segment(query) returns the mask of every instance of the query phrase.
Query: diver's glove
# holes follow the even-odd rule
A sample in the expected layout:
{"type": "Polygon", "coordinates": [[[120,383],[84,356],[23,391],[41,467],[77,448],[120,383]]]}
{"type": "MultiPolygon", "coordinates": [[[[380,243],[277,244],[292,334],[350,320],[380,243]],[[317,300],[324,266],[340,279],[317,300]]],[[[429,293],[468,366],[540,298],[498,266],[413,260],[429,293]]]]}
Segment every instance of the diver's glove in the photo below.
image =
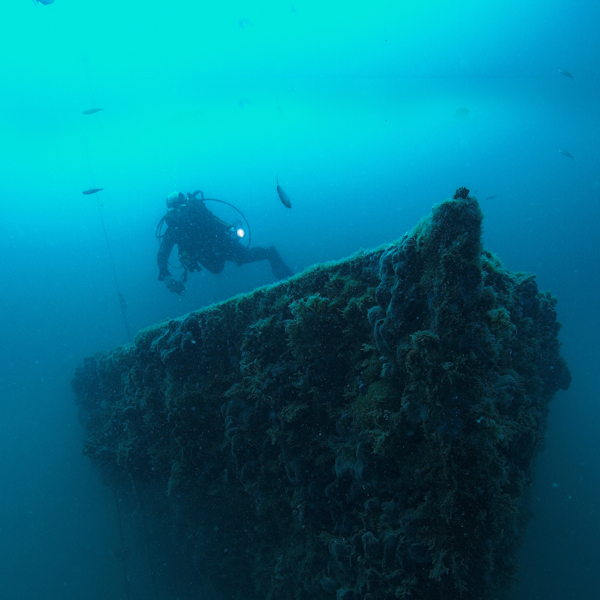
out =
{"type": "Polygon", "coordinates": [[[168,290],[181,296],[185,295],[186,290],[185,285],[182,281],[178,281],[173,279],[173,278],[169,276],[165,278],[165,283],[168,290]]]}

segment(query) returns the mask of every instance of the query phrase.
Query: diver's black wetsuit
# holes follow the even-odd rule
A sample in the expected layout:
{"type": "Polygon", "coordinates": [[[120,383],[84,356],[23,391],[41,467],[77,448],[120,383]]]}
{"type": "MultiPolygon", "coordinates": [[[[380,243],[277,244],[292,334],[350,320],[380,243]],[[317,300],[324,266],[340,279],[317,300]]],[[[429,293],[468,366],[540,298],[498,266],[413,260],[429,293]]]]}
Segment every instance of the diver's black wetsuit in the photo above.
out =
{"type": "Polygon", "coordinates": [[[193,272],[204,267],[213,273],[218,274],[223,270],[226,261],[231,261],[239,265],[269,259],[273,274],[278,280],[293,275],[291,269],[287,267],[274,247],[264,248],[260,247],[248,248],[240,243],[229,225],[217,218],[206,206],[202,200],[189,199],[185,206],[169,210],[165,218],[167,229],[162,239],[157,258],[160,282],[171,277],[168,267],[168,260],[173,248],[177,243],[179,259],[186,269],[193,272]]]}

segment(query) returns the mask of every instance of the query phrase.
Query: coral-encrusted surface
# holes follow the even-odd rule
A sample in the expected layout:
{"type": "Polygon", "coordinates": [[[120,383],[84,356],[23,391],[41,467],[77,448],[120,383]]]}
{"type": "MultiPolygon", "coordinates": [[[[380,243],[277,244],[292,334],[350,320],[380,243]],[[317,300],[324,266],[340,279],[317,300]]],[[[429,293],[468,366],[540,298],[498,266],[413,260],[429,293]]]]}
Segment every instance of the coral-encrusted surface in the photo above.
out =
{"type": "Polygon", "coordinates": [[[166,503],[174,534],[190,570],[205,573],[224,597],[236,595],[266,599],[376,600],[394,598],[461,600],[494,598],[515,574],[515,555],[524,521],[524,494],[532,476],[532,461],[543,440],[549,403],[556,391],[569,386],[570,374],[560,355],[554,297],[538,291],[533,275],[507,272],[498,259],[481,248],[481,213],[474,197],[447,200],[396,243],[334,263],[317,266],[292,279],[155,326],[139,333],[134,344],[90,358],[77,370],[73,384],[88,438],[84,450],[113,486],[134,487],[144,498],[148,522],[164,517],[166,503]]]}

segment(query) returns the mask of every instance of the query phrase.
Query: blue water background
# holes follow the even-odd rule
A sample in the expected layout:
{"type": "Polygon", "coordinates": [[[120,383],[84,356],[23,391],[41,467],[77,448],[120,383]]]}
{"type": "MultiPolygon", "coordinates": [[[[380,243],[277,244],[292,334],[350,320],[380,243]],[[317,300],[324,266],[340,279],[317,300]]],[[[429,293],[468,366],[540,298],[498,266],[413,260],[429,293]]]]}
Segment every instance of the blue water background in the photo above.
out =
{"type": "Polygon", "coordinates": [[[6,600],[63,600],[120,598],[122,580],[114,500],[81,452],[83,437],[69,384],[74,370],[84,357],[128,342],[101,220],[102,215],[130,332],[274,281],[267,263],[228,268],[219,276],[204,272],[191,276],[185,298],[170,294],[157,279],[155,226],[164,213],[167,193],[197,190],[237,205],[251,222],[253,245],[275,245],[295,271],[397,238],[461,185],[476,191],[485,214],[484,242],[510,269],[537,273],[539,288],[557,295],[564,355],[574,376],[572,386],[553,401],[545,451],[539,456],[531,506],[533,516],[520,557],[521,571],[511,600],[598,599],[597,565],[600,558],[599,344],[600,246],[600,47],[597,42],[600,5],[590,0],[420,1],[228,1],[224,2],[113,0],[96,1],[58,0],[47,6],[26,0],[3,2],[0,18],[0,307],[0,579],[6,600]],[[290,211],[281,204],[275,190],[276,176],[294,204],[290,211]],[[83,196],[82,190],[104,188],[99,195],[83,196]],[[89,108],[104,108],[100,113],[82,115],[89,108]]]}

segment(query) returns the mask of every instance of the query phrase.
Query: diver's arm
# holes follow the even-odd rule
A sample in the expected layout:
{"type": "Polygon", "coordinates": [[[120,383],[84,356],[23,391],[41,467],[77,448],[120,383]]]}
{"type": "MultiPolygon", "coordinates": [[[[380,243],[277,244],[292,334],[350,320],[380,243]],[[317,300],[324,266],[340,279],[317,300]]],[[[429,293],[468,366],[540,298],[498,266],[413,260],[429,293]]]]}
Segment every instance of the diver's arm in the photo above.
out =
{"type": "Polygon", "coordinates": [[[183,281],[175,281],[170,274],[168,267],[168,260],[174,246],[177,242],[173,229],[167,229],[167,231],[162,239],[162,242],[157,257],[157,261],[159,269],[159,281],[164,281],[168,290],[179,295],[184,295],[186,291],[185,285],[183,281]]]}
{"type": "Polygon", "coordinates": [[[168,228],[162,240],[157,256],[157,262],[159,269],[159,275],[158,277],[159,281],[164,281],[166,277],[171,277],[168,267],[168,261],[173,248],[176,242],[175,236],[172,228],[168,228]]]}

